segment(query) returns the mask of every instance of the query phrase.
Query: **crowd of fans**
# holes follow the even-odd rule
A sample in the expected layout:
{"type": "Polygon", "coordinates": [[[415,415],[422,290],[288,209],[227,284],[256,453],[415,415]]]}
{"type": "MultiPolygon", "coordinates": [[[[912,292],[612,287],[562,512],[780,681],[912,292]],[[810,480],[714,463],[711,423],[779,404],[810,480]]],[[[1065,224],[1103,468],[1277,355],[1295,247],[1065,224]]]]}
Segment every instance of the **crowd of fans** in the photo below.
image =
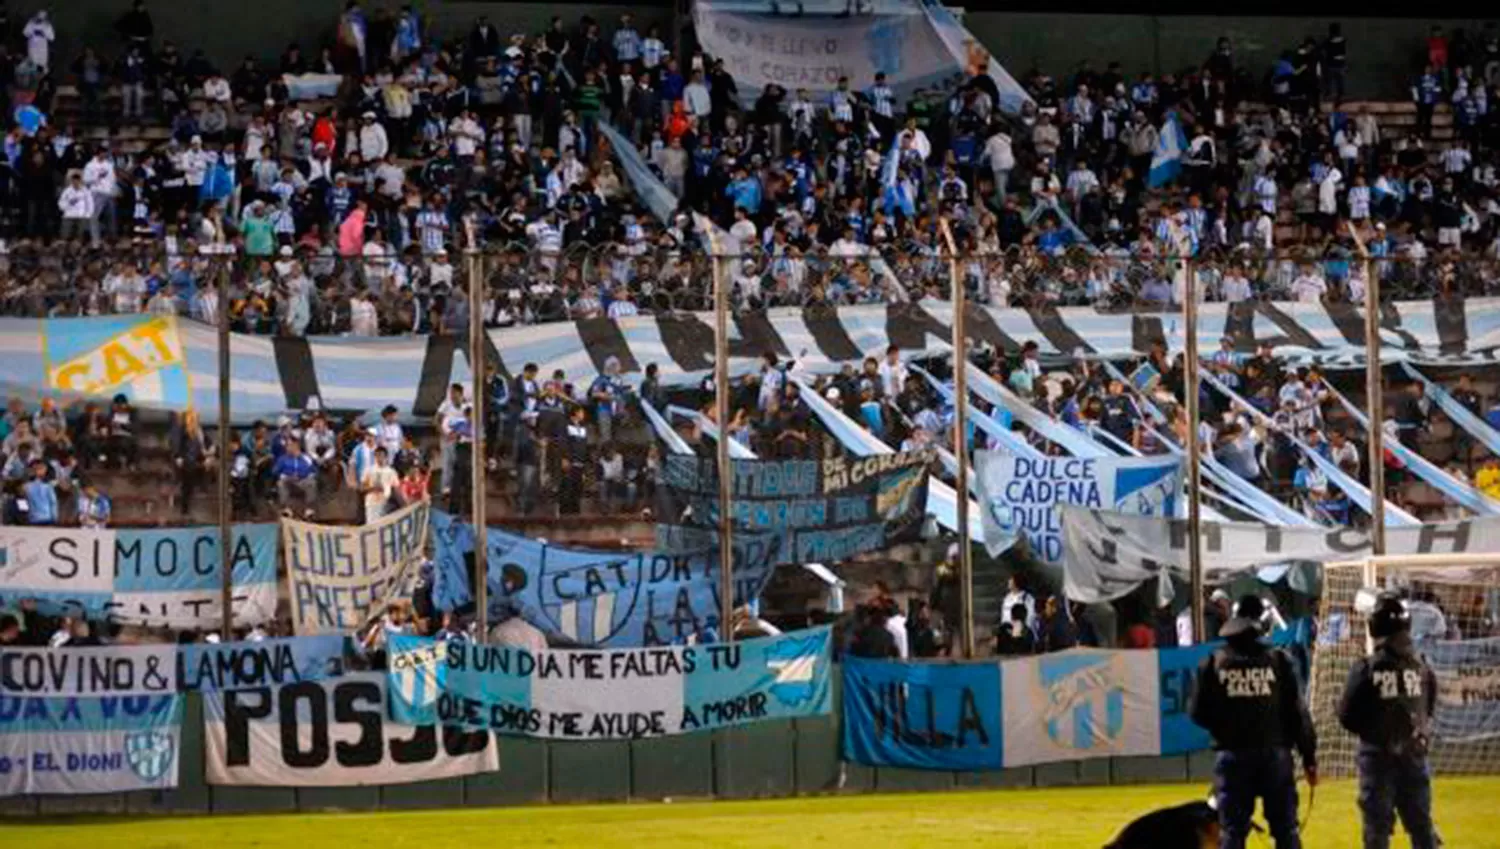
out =
{"type": "Polygon", "coordinates": [[[410,7],[370,13],[350,2],[317,57],[292,43],[271,68],[249,57],[229,72],[156,36],[143,1],[119,20],[120,41],[65,58],[50,55],[55,31],[41,12],[20,31],[27,49],[0,59],[18,89],[0,180],[9,235],[0,299],[11,314],[88,314],[150,310],[215,319],[224,287],[237,330],[265,333],[439,333],[461,328],[468,310],[463,249],[486,247],[484,318],[489,326],[707,306],[708,266],[687,210],[707,211],[731,236],[737,306],[895,301],[947,291],[935,220],[952,220],[973,295],[989,303],[1171,304],[1184,294],[1163,254],[1192,251],[1204,261],[1206,298],[1353,298],[1366,286],[1351,235],[1361,233],[1373,256],[1410,260],[1381,267],[1394,294],[1481,293],[1497,289],[1495,115],[1489,108],[1500,47],[1495,33],[1429,37],[1427,69],[1414,80],[1419,125],[1389,134],[1369,110],[1340,102],[1350,50],[1336,23],[1263,70],[1239,64],[1230,41],[1222,38],[1198,68],[1159,77],[1084,64],[1065,76],[1023,75],[1032,100],[1016,115],[1000,114],[995,82],[982,74],[897,102],[885,79],[845,80],[829,98],[777,89],[742,94],[720,61],[636,25],[628,13],[615,22],[555,20],[543,34],[505,32],[482,16],[461,38],[432,32],[410,7]],[[647,213],[598,129],[604,121],[621,130],[683,206],[665,223],[647,213]],[[1184,132],[1183,174],[1163,188],[1151,188],[1150,161],[1169,117],[1184,132]],[[123,132],[152,121],[170,126],[170,139],[136,152],[88,133],[101,125],[123,132]],[[1456,138],[1434,161],[1427,140],[1436,104],[1451,106],[1456,138]],[[71,79],[82,99],[81,123],[52,119],[60,82],[71,79]],[[230,252],[242,259],[224,279],[214,258],[230,252]],[[123,93],[120,112],[100,108],[112,86],[123,93]],[[1295,218],[1290,241],[1276,220],[1283,205],[1295,218]],[[1307,261],[1267,258],[1297,248],[1307,261]]]}
{"type": "MultiPolygon", "coordinates": [[[[1181,302],[1184,276],[1167,255],[1193,253],[1206,299],[1360,300],[1369,285],[1354,236],[1368,247],[1387,293],[1484,294],[1500,288],[1498,113],[1491,113],[1500,38],[1430,35],[1427,67],[1413,80],[1418,122],[1408,134],[1388,134],[1373,112],[1341,103],[1350,49],[1336,24],[1261,70],[1240,65],[1227,38],[1187,74],[1130,75],[1118,64],[1022,76],[1033,103],[1003,116],[994,81],[981,74],[897,103],[885,79],[847,80],[827,99],[771,88],[744,99],[722,64],[624,16],[614,22],[555,20],[543,34],[507,33],[482,17],[458,39],[432,34],[411,7],[369,13],[351,1],[316,59],[292,43],[271,69],[248,57],[227,76],[203,55],[156,38],[142,1],[119,21],[120,41],[54,62],[52,25],[41,12],[20,31],[27,49],[0,59],[16,90],[0,179],[8,236],[0,263],[0,306],[11,315],[176,314],[216,322],[222,308],[242,333],[462,333],[476,307],[489,327],[709,306],[709,266],[688,210],[705,212],[729,234],[735,308],[904,301],[946,292],[949,278],[935,222],[951,220],[971,296],[990,305],[1094,304],[1107,308],[1181,302]],[[605,121],[622,132],[683,206],[664,223],[647,211],[598,128],[605,121]],[[1159,134],[1175,125],[1186,135],[1181,176],[1160,188],[1149,177],[1159,134]],[[91,141],[93,127],[121,133],[150,122],[169,126],[170,138],[142,151],[91,141]],[[1435,160],[1427,149],[1437,104],[1449,104],[1457,138],[1435,160]],[[77,85],[82,123],[53,119],[62,80],[77,85]],[[483,298],[471,305],[465,252],[482,247],[483,298]],[[120,117],[102,105],[112,86],[121,89],[120,117]],[[1293,213],[1292,239],[1277,222],[1284,205],[1293,213]]],[[[475,460],[514,479],[515,509],[580,514],[587,498],[604,512],[651,507],[661,453],[647,437],[625,451],[637,403],[665,404],[652,375],[634,391],[617,374],[540,376],[532,366],[516,376],[491,375],[489,409],[476,412],[457,385],[431,424],[404,428],[395,409],[371,423],[303,410],[231,435],[231,492],[239,516],[259,515],[265,506],[315,518],[328,494],[351,488],[365,520],[427,495],[466,510],[475,460]],[[487,428],[489,456],[472,457],[474,428],[487,428]]],[[[1361,522],[1361,515],[1290,442],[1297,437],[1354,477],[1368,479],[1359,431],[1338,415],[1320,373],[1226,350],[1209,358],[1210,370],[1270,419],[1264,423],[1205,388],[1202,440],[1228,469],[1323,522],[1361,522]]],[[[45,400],[38,411],[13,403],[1,423],[6,523],[106,525],[111,502],[91,484],[96,471],[133,462],[136,415],[123,398],[70,419],[45,400]]],[[[1133,452],[1158,453],[1185,440],[1181,362],[1159,349],[1126,382],[1084,362],[1048,376],[1032,348],[1013,359],[978,351],[978,363],[1027,402],[1133,452]]],[[[902,363],[898,352],[809,385],[891,446],[950,444],[951,412],[944,395],[902,363]]],[[[763,370],[737,383],[726,435],[764,456],[816,456],[827,440],[785,364],[769,356],[763,370]]],[[[1097,641],[1059,599],[1007,599],[995,636],[1002,654],[1097,641]]],[[[904,616],[889,594],[860,610],[912,655],[941,650],[946,598],[933,598],[904,616]]],[[[191,412],[173,422],[168,439],[184,513],[215,474],[217,449],[191,412]]],[[[1419,394],[1394,389],[1393,431],[1420,450],[1428,413],[1419,394]]],[[[1438,459],[1488,492],[1500,493],[1500,469],[1470,451],[1438,459]]],[[[1017,430],[1004,409],[978,406],[1017,430]]],[[[1465,386],[1476,413],[1492,409],[1465,386]]]]}

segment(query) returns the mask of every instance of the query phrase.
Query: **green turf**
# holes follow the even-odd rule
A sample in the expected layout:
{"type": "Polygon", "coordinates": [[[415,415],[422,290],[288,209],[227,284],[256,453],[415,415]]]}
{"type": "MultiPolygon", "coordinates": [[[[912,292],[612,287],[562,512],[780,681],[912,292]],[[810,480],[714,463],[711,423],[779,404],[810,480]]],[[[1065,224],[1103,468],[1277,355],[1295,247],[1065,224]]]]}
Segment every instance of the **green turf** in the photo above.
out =
{"type": "MultiPolygon", "coordinates": [[[[310,849],[421,847],[580,847],[586,849],[775,849],[782,846],[851,849],[951,847],[1030,847],[1099,849],[1127,819],[1157,807],[1190,800],[1200,792],[1200,786],[1155,786],[831,797],[749,802],[722,802],[476,809],[437,812],[150,818],[97,818],[73,821],[2,821],[0,827],[6,845],[38,849],[133,849],[137,847],[306,847],[310,849]]],[[[1448,846],[1457,849],[1500,849],[1500,825],[1495,816],[1500,779],[1444,779],[1437,786],[1436,816],[1448,846]]],[[[1303,844],[1309,849],[1343,849],[1360,844],[1353,784],[1339,781],[1320,788],[1303,844]]],[[[1270,846],[1270,842],[1252,838],[1251,846],[1270,846]]]]}

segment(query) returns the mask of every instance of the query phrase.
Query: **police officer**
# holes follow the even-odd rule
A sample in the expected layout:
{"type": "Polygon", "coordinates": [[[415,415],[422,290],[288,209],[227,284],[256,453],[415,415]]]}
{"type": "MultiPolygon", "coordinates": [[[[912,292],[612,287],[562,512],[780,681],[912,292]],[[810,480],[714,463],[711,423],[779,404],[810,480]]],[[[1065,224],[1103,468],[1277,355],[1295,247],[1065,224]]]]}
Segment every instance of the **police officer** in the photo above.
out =
{"type": "Polygon", "coordinates": [[[1277,849],[1301,849],[1297,817],[1298,801],[1291,748],[1298,749],[1310,787],[1316,785],[1316,736],[1310,714],[1301,695],[1293,662],[1286,654],[1261,642],[1271,613],[1259,596],[1245,595],[1236,604],[1231,618],[1219,632],[1227,642],[1202,662],[1190,706],[1192,719],[1211,733],[1217,752],[1215,766],[1215,797],[1220,823],[1220,849],[1243,849],[1249,835],[1256,799],[1262,800],[1267,821],[1277,849]]]}
{"type": "Polygon", "coordinates": [[[1411,613],[1396,595],[1382,594],[1368,621],[1369,634],[1374,641],[1374,653],[1353,665],[1340,703],[1338,716],[1343,727],[1360,739],[1357,755],[1359,774],[1359,806],[1362,814],[1364,849],[1387,849],[1390,845],[1397,811],[1414,849],[1432,849],[1439,844],[1431,813],[1432,794],[1427,759],[1430,719],[1437,699],[1436,675],[1414,651],[1411,635],[1411,613]]]}

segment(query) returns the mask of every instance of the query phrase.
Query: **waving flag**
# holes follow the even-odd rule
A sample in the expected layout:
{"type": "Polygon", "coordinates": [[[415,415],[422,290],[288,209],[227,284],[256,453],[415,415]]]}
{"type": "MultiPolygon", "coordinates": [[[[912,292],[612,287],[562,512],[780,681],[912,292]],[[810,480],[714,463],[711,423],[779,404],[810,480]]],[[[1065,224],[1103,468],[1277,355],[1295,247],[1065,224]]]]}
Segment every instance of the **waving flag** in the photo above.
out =
{"type": "Polygon", "coordinates": [[[1175,112],[1169,112],[1162,125],[1149,169],[1148,180],[1149,187],[1156,188],[1174,180],[1180,171],[1182,159],[1187,143],[1186,137],[1179,123],[1175,112]]]}
{"type": "Polygon", "coordinates": [[[910,180],[901,176],[900,169],[901,150],[900,146],[901,134],[898,132],[882,166],[881,179],[883,190],[882,205],[887,215],[894,215],[897,210],[904,216],[911,217],[915,215],[915,192],[910,180]]]}

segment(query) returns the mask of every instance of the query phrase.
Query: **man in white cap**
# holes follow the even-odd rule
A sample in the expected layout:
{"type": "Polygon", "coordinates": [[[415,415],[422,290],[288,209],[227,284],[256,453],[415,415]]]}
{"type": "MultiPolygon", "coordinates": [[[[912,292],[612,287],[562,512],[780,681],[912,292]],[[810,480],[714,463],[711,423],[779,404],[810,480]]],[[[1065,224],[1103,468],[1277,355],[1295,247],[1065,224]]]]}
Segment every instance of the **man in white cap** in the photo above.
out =
{"type": "MultiPolygon", "coordinates": [[[[1213,590],[1209,598],[1209,603],[1204,610],[1204,624],[1205,634],[1211,638],[1218,633],[1228,619],[1230,610],[1230,597],[1226,591],[1221,588],[1213,590]]],[[[1191,604],[1176,617],[1177,646],[1182,647],[1194,646],[1192,611],[1191,604]]]]}
{"type": "Polygon", "coordinates": [[[389,143],[385,128],[377,119],[376,113],[372,111],[365,111],[361,117],[361,127],[359,133],[359,151],[362,158],[368,162],[378,162],[385,157],[389,150],[389,143]]]}

